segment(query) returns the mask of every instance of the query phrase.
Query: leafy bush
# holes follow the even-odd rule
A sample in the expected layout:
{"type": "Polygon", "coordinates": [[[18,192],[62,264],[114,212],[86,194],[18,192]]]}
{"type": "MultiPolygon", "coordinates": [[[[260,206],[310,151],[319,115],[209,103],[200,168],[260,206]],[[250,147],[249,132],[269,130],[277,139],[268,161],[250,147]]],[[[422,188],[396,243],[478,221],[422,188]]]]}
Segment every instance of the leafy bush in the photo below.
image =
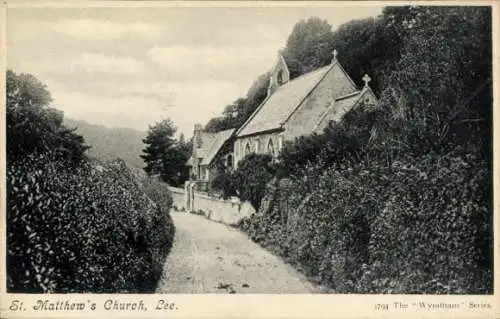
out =
{"type": "Polygon", "coordinates": [[[83,162],[81,166],[74,168],[46,153],[37,155],[33,153],[10,163],[7,168],[7,282],[9,292],[100,292],[104,293],[121,292],[152,292],[161,274],[165,258],[172,244],[173,225],[167,212],[160,210],[141,190],[122,160],[106,165],[99,165],[83,162]]]}
{"type": "Polygon", "coordinates": [[[411,293],[492,293],[492,200],[491,179],[486,162],[473,155],[444,158],[428,155],[415,162],[396,162],[393,166],[393,181],[387,193],[387,199],[371,223],[370,254],[370,268],[364,272],[360,289],[373,288],[380,292],[411,293]]]}
{"type": "Polygon", "coordinates": [[[267,203],[260,212],[241,225],[255,241],[281,255],[304,272],[321,282],[330,285],[338,292],[352,292],[352,288],[359,266],[367,261],[367,252],[369,233],[366,214],[372,208],[373,202],[367,189],[355,180],[356,173],[353,169],[339,170],[330,169],[308,179],[281,180],[274,192],[268,192],[262,203],[267,203]]]}
{"type": "Polygon", "coordinates": [[[272,159],[271,155],[255,154],[248,155],[239,162],[237,170],[233,173],[233,183],[236,187],[237,194],[242,201],[249,201],[253,207],[257,210],[259,209],[261,201],[265,193],[266,184],[273,178],[275,171],[272,164],[272,159]]]}
{"type": "Polygon", "coordinates": [[[347,165],[353,164],[366,159],[365,154],[369,152],[374,153],[373,145],[373,141],[379,126],[383,126],[387,117],[387,112],[381,108],[365,108],[363,104],[358,106],[346,114],[341,121],[336,123],[332,122],[325,128],[322,134],[315,134],[302,136],[298,138],[292,143],[287,143],[279,156],[278,165],[278,176],[283,177],[292,175],[297,176],[308,174],[307,167],[314,166],[318,168],[326,168],[334,166],[338,168],[340,164],[347,165]]]}
{"type": "Polygon", "coordinates": [[[234,180],[233,176],[230,172],[223,170],[225,171],[217,171],[211,183],[211,189],[215,191],[219,191],[223,199],[227,199],[232,196],[236,196],[236,188],[234,184],[234,180]]]}
{"type": "Polygon", "coordinates": [[[168,184],[160,180],[156,179],[152,177],[147,177],[141,181],[142,186],[144,191],[148,197],[152,199],[159,207],[161,211],[167,214],[172,207],[173,201],[172,196],[168,188],[168,184]]]}

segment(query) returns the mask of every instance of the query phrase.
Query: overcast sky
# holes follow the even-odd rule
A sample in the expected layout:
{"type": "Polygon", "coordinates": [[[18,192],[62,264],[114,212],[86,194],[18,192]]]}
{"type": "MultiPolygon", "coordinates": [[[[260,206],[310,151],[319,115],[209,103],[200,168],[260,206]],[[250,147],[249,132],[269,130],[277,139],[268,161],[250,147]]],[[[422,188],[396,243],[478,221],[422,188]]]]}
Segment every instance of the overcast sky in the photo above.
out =
{"type": "Polygon", "coordinates": [[[66,116],[112,127],[129,127],[146,131],[149,125],[169,116],[188,138],[195,123],[205,124],[211,117],[219,116],[226,105],[245,94],[255,78],[273,66],[278,50],[284,47],[288,36],[297,21],[313,16],[325,19],[334,27],[350,20],[379,15],[382,8],[377,6],[353,6],[306,7],[295,4],[294,7],[203,7],[121,8],[9,8],[7,15],[7,66],[14,71],[32,73],[48,86],[54,99],[53,106],[64,111],[66,116]]]}

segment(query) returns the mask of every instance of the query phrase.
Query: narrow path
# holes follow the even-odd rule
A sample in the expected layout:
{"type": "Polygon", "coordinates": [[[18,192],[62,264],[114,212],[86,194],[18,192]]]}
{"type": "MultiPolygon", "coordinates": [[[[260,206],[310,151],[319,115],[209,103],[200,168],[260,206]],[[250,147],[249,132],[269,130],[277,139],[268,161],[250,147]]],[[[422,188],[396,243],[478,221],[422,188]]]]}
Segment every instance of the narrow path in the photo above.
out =
{"type": "Polygon", "coordinates": [[[285,264],[282,260],[251,241],[245,234],[233,228],[208,220],[202,216],[180,212],[171,212],[176,228],[176,233],[173,246],[165,264],[163,276],[157,289],[157,293],[308,293],[317,292],[316,288],[299,273],[289,265],[285,264]]]}

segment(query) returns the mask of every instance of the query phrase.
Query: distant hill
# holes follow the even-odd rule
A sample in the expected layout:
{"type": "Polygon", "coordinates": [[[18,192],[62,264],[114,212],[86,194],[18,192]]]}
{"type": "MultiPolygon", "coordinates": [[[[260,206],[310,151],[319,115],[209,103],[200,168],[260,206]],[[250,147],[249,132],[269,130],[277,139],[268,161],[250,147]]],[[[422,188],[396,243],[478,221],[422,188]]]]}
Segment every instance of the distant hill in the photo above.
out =
{"type": "Polygon", "coordinates": [[[145,146],[141,140],[146,136],[145,132],[129,128],[111,128],[101,125],[92,124],[82,120],[76,120],[65,118],[63,123],[70,128],[77,128],[76,132],[84,137],[87,144],[91,146],[88,152],[90,156],[103,160],[111,160],[117,158],[121,158],[135,171],[141,170],[144,165],[143,161],[139,156],[145,146]]]}

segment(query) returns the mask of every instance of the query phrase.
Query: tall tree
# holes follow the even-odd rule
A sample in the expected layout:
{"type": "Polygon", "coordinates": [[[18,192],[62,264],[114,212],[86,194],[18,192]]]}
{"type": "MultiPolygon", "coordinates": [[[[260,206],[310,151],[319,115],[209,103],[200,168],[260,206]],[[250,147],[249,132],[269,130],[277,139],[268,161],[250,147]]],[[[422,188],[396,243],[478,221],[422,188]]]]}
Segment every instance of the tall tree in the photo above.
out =
{"type": "Polygon", "coordinates": [[[35,152],[42,153],[52,153],[58,157],[77,163],[84,157],[84,153],[88,148],[82,136],[75,134],[73,130],[63,125],[63,112],[51,107],[52,98],[47,86],[31,74],[18,74],[8,69],[6,76],[6,86],[7,108],[6,113],[7,135],[7,160],[12,160],[19,156],[23,157],[27,154],[35,152]]]}
{"type": "Polygon", "coordinates": [[[492,59],[491,44],[491,9],[487,7],[418,7],[409,7],[403,11],[392,11],[393,26],[404,39],[402,46],[400,59],[395,65],[387,81],[387,86],[382,95],[382,102],[390,106],[397,117],[404,121],[405,138],[409,139],[403,144],[416,145],[410,151],[440,150],[472,147],[479,151],[489,152],[491,140],[492,84],[491,63],[492,59]]]}
{"type": "Polygon", "coordinates": [[[291,79],[300,75],[311,71],[319,67],[328,63],[331,59],[331,48],[332,26],[325,20],[316,17],[312,17],[307,20],[302,20],[295,25],[292,32],[288,37],[286,47],[283,53],[289,67],[291,79]]]}
{"type": "Polygon", "coordinates": [[[141,156],[146,165],[143,170],[150,176],[155,175],[159,175],[162,180],[174,186],[181,184],[186,177],[186,162],[190,156],[185,143],[180,143],[175,140],[174,136],[177,130],[173,122],[169,118],[149,127],[148,133],[147,137],[142,141],[147,145],[141,156]]]}

